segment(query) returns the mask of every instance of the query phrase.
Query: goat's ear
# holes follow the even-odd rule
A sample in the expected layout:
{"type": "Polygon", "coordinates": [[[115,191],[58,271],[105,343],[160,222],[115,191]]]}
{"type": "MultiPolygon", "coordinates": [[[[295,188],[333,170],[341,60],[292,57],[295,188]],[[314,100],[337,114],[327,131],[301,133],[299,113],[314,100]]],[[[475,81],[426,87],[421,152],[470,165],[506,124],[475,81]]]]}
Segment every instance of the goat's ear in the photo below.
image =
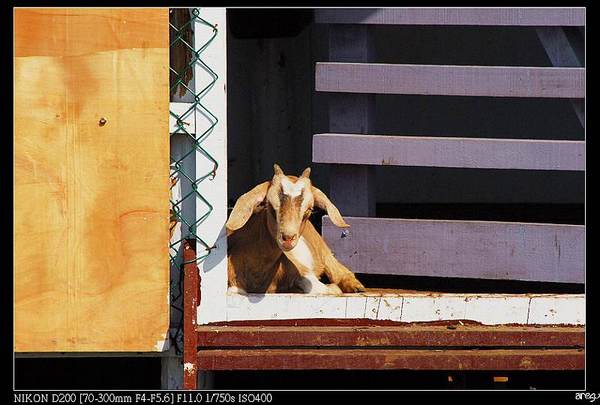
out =
{"type": "Polygon", "coordinates": [[[273,167],[274,169],[274,174],[277,175],[284,175],[284,173],[280,166],[279,165],[275,163],[273,167]]]}
{"type": "Polygon", "coordinates": [[[238,198],[226,224],[226,229],[230,231],[234,231],[244,226],[253,213],[255,208],[264,201],[270,184],[269,180],[258,185],[248,192],[238,198]]]}
{"type": "Polygon", "coordinates": [[[318,207],[326,211],[328,215],[334,224],[339,227],[345,228],[350,226],[345,222],[337,208],[322,191],[312,185],[312,191],[314,199],[314,204],[318,207]]]}
{"type": "Polygon", "coordinates": [[[303,172],[300,177],[301,178],[309,178],[309,177],[311,173],[311,168],[309,167],[307,167],[303,172]]]}

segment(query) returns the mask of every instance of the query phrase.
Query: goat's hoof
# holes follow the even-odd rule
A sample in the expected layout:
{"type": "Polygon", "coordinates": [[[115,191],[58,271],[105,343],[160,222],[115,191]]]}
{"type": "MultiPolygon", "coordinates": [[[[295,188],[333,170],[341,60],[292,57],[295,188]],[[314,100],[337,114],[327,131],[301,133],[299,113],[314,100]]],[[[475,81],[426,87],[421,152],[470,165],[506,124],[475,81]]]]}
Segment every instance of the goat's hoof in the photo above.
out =
{"type": "Polygon", "coordinates": [[[343,292],[339,286],[335,284],[330,284],[328,285],[327,286],[327,295],[341,295],[343,292]]]}
{"type": "Polygon", "coordinates": [[[355,293],[362,292],[366,291],[365,287],[355,278],[353,277],[354,278],[344,279],[339,283],[339,286],[344,293],[355,293]]]}
{"type": "Polygon", "coordinates": [[[236,286],[229,286],[227,292],[229,295],[236,294],[243,295],[247,295],[248,293],[243,289],[236,286]]]}

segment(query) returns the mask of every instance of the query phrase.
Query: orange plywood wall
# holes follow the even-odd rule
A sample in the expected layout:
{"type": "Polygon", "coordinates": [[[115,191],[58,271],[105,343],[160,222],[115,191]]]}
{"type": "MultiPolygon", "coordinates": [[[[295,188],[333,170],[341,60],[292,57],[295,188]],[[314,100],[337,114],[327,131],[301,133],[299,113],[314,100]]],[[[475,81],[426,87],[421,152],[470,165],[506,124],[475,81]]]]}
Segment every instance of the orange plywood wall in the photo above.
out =
{"type": "Polygon", "coordinates": [[[168,8],[158,9],[15,9],[15,30],[15,196],[15,350],[21,352],[72,351],[162,351],[167,340],[169,323],[169,126],[169,27],[168,8]]]}

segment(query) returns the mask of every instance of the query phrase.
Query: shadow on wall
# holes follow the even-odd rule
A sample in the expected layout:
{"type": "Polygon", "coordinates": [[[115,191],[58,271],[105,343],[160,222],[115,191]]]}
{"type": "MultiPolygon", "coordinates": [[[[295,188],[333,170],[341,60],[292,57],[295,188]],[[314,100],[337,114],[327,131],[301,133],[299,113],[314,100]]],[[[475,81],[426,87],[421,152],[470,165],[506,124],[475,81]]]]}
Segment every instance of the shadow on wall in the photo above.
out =
{"type": "MultiPolygon", "coordinates": [[[[312,10],[235,10],[229,12],[228,62],[229,146],[229,204],[253,186],[271,177],[272,163],[278,162],[286,172],[299,173],[307,166],[313,166],[313,181],[328,193],[328,165],[312,165],[312,134],[328,132],[328,93],[314,92],[314,68],[316,61],[328,61],[328,25],[312,23],[312,10]]],[[[377,95],[376,100],[376,133],[389,135],[444,136],[583,140],[584,132],[568,100],[396,95],[377,95]]],[[[510,170],[498,170],[377,167],[377,202],[388,204],[462,204],[467,203],[528,204],[584,204],[584,174],[580,172],[534,172],[510,170]]],[[[403,26],[378,26],[374,28],[376,62],[384,63],[529,66],[552,66],[533,27],[403,26]]]]}
{"type": "Polygon", "coordinates": [[[296,37],[313,19],[313,10],[309,9],[230,9],[227,11],[228,25],[231,33],[236,39],[296,37]]]}

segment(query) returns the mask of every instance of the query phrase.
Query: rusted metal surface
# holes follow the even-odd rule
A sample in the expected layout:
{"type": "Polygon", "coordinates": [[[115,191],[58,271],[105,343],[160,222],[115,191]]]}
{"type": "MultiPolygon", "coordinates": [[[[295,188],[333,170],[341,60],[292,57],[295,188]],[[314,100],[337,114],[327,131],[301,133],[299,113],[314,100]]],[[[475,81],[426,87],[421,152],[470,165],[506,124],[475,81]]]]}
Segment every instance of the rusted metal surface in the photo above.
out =
{"type": "Polygon", "coordinates": [[[544,327],[538,328],[521,326],[517,327],[493,327],[465,325],[431,326],[412,325],[408,326],[239,326],[220,326],[204,325],[197,327],[199,345],[209,347],[228,347],[311,346],[315,347],[332,346],[355,346],[359,347],[374,346],[382,347],[389,346],[405,346],[426,347],[430,346],[495,347],[501,346],[520,347],[584,347],[584,327],[544,327]]]}
{"type": "Polygon", "coordinates": [[[538,349],[518,350],[429,350],[343,349],[339,350],[333,349],[253,349],[245,350],[236,349],[232,350],[203,350],[198,353],[198,367],[208,370],[277,370],[320,369],[366,369],[370,370],[397,369],[424,370],[576,370],[584,368],[584,351],[580,349],[562,349],[542,350],[538,349]]]}
{"type": "Polygon", "coordinates": [[[184,264],[184,350],[183,358],[184,368],[184,389],[188,389],[193,390],[197,388],[197,373],[198,369],[197,360],[198,335],[195,330],[196,326],[197,307],[200,300],[199,285],[200,281],[198,268],[194,260],[196,258],[195,245],[195,241],[187,240],[183,243],[184,249],[183,257],[186,263],[192,261],[192,263],[184,264]]]}

